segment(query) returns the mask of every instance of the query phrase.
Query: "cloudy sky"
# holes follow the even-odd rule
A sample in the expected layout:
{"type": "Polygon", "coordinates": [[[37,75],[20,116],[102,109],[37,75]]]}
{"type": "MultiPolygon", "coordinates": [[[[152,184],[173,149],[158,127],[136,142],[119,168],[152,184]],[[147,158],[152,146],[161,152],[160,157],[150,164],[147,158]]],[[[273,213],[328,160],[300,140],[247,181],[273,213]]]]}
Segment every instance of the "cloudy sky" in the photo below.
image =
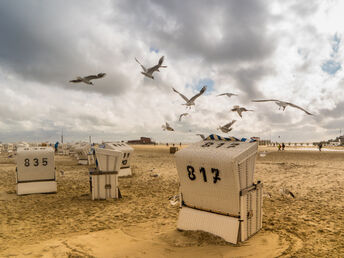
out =
{"type": "Polygon", "coordinates": [[[47,1],[30,0],[24,1],[2,0],[0,4],[0,141],[57,141],[63,128],[66,141],[87,140],[89,135],[93,136],[94,141],[135,139],[141,136],[153,137],[156,141],[194,141],[200,139],[194,134],[219,132],[215,128],[232,120],[237,119],[232,135],[239,137],[259,136],[267,139],[289,141],[315,141],[337,137],[344,126],[343,35],[343,1],[267,1],[252,0],[224,1],[203,1],[197,0],[175,1],[166,0],[106,1],[63,0],[47,1]],[[179,114],[185,112],[182,98],[172,91],[172,86],[189,97],[197,93],[203,85],[207,85],[207,92],[196,101],[196,106],[182,122],[178,122],[179,114]],[[258,98],[274,98],[292,102],[303,107],[316,115],[308,116],[302,111],[288,107],[282,112],[275,103],[253,103],[249,101],[258,98]],[[154,65],[163,54],[167,68],[155,74],[155,81],[144,77],[135,57],[148,66],[154,65]],[[106,72],[104,79],[94,81],[95,85],[73,84],[67,82],[75,77],[106,72]],[[255,110],[243,114],[243,119],[229,110],[234,105],[240,105],[255,110]],[[162,131],[161,126],[166,120],[176,129],[175,133],[162,131]],[[224,92],[238,93],[240,97],[215,97],[224,92]]]}

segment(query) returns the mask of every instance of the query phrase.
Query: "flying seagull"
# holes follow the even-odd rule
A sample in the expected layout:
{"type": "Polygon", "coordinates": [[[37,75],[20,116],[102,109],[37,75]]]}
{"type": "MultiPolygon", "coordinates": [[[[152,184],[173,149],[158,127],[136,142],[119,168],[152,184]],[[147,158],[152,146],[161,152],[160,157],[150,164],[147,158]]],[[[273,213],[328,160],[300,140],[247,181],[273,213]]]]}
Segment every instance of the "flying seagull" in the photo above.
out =
{"type": "Polygon", "coordinates": [[[94,84],[90,81],[94,79],[99,79],[104,77],[107,74],[105,73],[100,73],[96,75],[91,75],[83,77],[78,76],[76,79],[68,81],[74,83],[78,83],[83,82],[90,85],[92,85],[94,84]]]}
{"type": "Polygon", "coordinates": [[[163,66],[162,64],[164,60],[164,56],[162,56],[159,60],[158,64],[152,67],[148,68],[148,69],[144,66],[135,58],[136,62],[140,65],[143,71],[141,73],[147,77],[154,79],[153,73],[156,71],[160,72],[159,69],[160,68],[167,68],[167,66],[163,66]]]}
{"type": "Polygon", "coordinates": [[[195,134],[199,136],[200,136],[203,140],[205,140],[205,135],[203,134],[195,134]]]}
{"type": "Polygon", "coordinates": [[[164,130],[170,131],[174,131],[174,130],[166,121],[166,124],[164,125],[162,125],[163,130],[166,131],[164,130]]]}
{"type": "Polygon", "coordinates": [[[239,96],[237,94],[229,93],[223,93],[216,96],[226,96],[230,98],[230,97],[235,96],[239,96]]]}
{"type": "Polygon", "coordinates": [[[242,112],[252,111],[254,110],[248,110],[244,107],[241,107],[237,105],[235,105],[231,110],[231,111],[236,112],[237,112],[240,117],[242,118],[242,112]]]}
{"type": "Polygon", "coordinates": [[[179,117],[179,121],[181,121],[181,118],[184,116],[186,116],[190,114],[188,113],[182,113],[179,117]]]}
{"type": "Polygon", "coordinates": [[[207,87],[208,86],[203,86],[199,93],[194,96],[190,99],[189,99],[185,96],[173,88],[172,88],[174,92],[178,93],[178,94],[187,102],[181,105],[186,105],[187,108],[188,106],[190,110],[191,108],[191,106],[196,104],[193,102],[206,91],[207,87]]]}
{"type": "Polygon", "coordinates": [[[283,111],[284,111],[287,106],[289,106],[299,109],[303,111],[307,114],[310,115],[314,115],[312,114],[306,110],[292,103],[278,100],[276,99],[268,99],[266,100],[252,100],[252,102],[267,102],[274,101],[279,107],[279,111],[282,107],[283,111]]]}
{"type": "Polygon", "coordinates": [[[233,128],[231,128],[232,126],[236,121],[237,120],[232,120],[231,122],[226,124],[227,125],[221,126],[220,125],[217,129],[217,130],[221,130],[223,133],[227,133],[231,131],[233,128]]]}

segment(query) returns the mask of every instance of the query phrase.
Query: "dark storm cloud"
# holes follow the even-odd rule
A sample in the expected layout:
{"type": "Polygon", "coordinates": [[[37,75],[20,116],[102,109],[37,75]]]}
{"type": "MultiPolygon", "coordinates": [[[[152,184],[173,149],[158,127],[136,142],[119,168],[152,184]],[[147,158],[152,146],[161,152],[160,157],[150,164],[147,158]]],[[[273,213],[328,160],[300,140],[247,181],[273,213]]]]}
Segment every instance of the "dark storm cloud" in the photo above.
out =
{"type": "Polygon", "coordinates": [[[128,84],[127,78],[119,71],[110,71],[99,61],[104,60],[104,50],[92,33],[97,27],[90,27],[87,21],[95,18],[91,14],[97,11],[97,6],[94,1],[48,1],[26,1],[22,2],[12,1],[0,1],[0,32],[2,36],[0,43],[0,66],[24,79],[67,88],[71,87],[68,81],[79,75],[83,76],[103,72],[112,72],[113,76],[102,84],[98,82],[98,87],[84,87],[80,90],[95,91],[106,94],[119,94],[125,90],[124,85],[128,84]],[[96,61],[100,62],[100,65],[95,65],[96,61]],[[90,49],[97,50],[90,53],[90,49]]]}
{"type": "Polygon", "coordinates": [[[344,107],[344,101],[343,101],[336,104],[335,108],[331,109],[320,109],[319,112],[319,117],[324,118],[334,118],[336,119],[341,118],[343,117],[344,107]]]}
{"type": "MultiPolygon", "coordinates": [[[[48,2],[31,0],[19,3],[14,1],[1,1],[0,6],[0,35],[6,35],[0,42],[0,65],[25,79],[66,88],[74,87],[67,82],[77,76],[83,76],[100,72],[105,72],[109,75],[101,82],[96,81],[97,87],[86,87],[76,88],[85,91],[95,91],[105,94],[120,94],[128,89],[130,74],[124,74],[115,67],[106,66],[114,59],[130,55],[129,46],[120,50],[121,55],[101,43],[102,39],[95,36],[93,32],[97,29],[97,21],[119,27],[121,32],[130,34],[133,41],[142,41],[174,57],[186,59],[190,57],[201,58],[207,66],[226,64],[233,64],[238,65],[242,62],[250,62],[254,65],[268,57],[274,52],[276,42],[273,37],[266,32],[266,27],[269,21],[269,14],[267,8],[262,1],[249,0],[239,1],[165,1],[121,1],[113,3],[114,13],[112,19],[100,18],[104,10],[99,8],[96,1],[60,1],[48,2]]],[[[235,76],[250,96],[256,93],[252,86],[252,82],[262,77],[260,73],[250,72],[244,75],[239,71],[235,76]]]]}
{"type": "Polygon", "coordinates": [[[274,52],[277,42],[276,38],[267,32],[267,26],[272,18],[267,7],[263,1],[246,0],[242,1],[162,1],[133,1],[122,1],[114,5],[114,9],[121,9],[122,19],[116,18],[115,22],[122,22],[133,28],[133,35],[137,38],[144,38],[151,46],[155,46],[176,58],[182,59],[195,58],[203,60],[203,65],[210,68],[215,67],[221,73],[234,78],[238,88],[245,92],[245,101],[261,94],[258,89],[258,84],[261,79],[273,73],[273,69],[263,64],[274,52]],[[246,68],[240,68],[242,63],[246,68]]]}
{"type": "Polygon", "coordinates": [[[115,9],[119,8],[122,12],[125,23],[136,28],[134,34],[140,38],[146,36],[151,45],[163,50],[167,49],[171,54],[181,57],[195,56],[204,58],[204,62],[219,63],[231,63],[241,61],[254,61],[263,59],[268,56],[274,51],[275,45],[274,39],[267,34],[266,27],[269,17],[268,10],[262,1],[247,0],[241,1],[156,1],[134,1],[122,1],[114,5],[115,9]]]}

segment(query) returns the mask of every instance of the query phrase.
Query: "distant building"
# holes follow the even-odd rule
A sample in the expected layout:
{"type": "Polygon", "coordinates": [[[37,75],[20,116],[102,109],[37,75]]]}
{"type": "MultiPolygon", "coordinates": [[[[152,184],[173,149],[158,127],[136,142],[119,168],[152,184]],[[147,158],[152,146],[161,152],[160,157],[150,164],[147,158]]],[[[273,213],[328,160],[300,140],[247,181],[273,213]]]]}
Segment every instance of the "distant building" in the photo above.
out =
{"type": "Polygon", "coordinates": [[[271,140],[267,140],[261,139],[263,140],[258,140],[260,146],[261,145],[271,145],[271,143],[272,145],[271,140]]]}
{"type": "Polygon", "coordinates": [[[341,145],[344,145],[344,135],[342,136],[340,136],[339,139],[341,145]]]}
{"type": "Polygon", "coordinates": [[[151,138],[145,137],[140,137],[140,139],[138,140],[130,140],[126,143],[131,144],[154,144],[156,143],[152,141],[151,138]]]}

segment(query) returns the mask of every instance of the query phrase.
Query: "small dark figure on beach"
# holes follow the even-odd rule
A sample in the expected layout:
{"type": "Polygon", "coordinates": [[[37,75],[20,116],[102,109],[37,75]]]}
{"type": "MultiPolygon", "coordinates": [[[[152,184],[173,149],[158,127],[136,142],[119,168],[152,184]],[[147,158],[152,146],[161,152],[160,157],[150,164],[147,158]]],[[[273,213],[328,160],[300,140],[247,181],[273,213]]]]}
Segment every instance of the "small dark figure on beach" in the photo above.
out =
{"type": "Polygon", "coordinates": [[[320,152],[322,148],[322,143],[319,143],[318,146],[320,152]]]}
{"type": "Polygon", "coordinates": [[[55,148],[55,153],[57,153],[58,149],[59,142],[57,141],[54,146],[55,148]]]}
{"type": "Polygon", "coordinates": [[[281,144],[278,144],[278,151],[281,151],[281,144]]]}
{"type": "Polygon", "coordinates": [[[282,151],[286,150],[285,149],[285,145],[286,144],[282,143],[282,151]]]}

